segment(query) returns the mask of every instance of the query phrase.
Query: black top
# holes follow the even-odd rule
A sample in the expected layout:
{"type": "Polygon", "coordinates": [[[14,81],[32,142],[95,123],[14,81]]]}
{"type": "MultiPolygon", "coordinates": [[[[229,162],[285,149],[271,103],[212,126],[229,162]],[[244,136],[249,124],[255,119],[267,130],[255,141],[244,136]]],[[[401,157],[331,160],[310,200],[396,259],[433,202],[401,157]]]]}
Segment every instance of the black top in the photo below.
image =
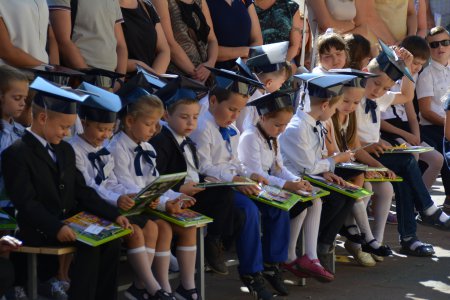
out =
{"type": "Polygon", "coordinates": [[[159,17],[153,6],[144,1],[148,14],[138,1],[139,5],[136,9],[121,8],[124,20],[122,26],[128,50],[128,58],[142,61],[151,67],[155,58],[157,41],[157,33],[155,27],[160,21],[159,17]]]}

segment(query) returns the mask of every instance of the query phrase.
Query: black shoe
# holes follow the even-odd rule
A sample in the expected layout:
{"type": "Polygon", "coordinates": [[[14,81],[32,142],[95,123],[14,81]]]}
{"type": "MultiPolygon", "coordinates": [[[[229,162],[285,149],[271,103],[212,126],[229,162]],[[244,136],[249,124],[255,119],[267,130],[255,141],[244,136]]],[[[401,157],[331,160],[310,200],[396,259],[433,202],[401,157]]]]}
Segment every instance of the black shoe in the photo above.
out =
{"type": "Polygon", "coordinates": [[[154,295],[150,296],[149,300],[177,300],[173,295],[173,294],[166,291],[162,289],[159,289],[154,295]]]}
{"type": "Polygon", "coordinates": [[[343,226],[339,232],[340,235],[346,237],[347,239],[348,240],[354,243],[361,244],[365,243],[364,242],[364,235],[363,233],[359,234],[352,234],[347,230],[350,228],[357,228],[357,226],[355,225],[351,225],[347,226],[343,226]]]}
{"type": "Polygon", "coordinates": [[[205,241],[204,245],[205,257],[207,263],[213,272],[218,273],[218,274],[225,275],[229,274],[227,266],[225,265],[225,261],[223,253],[223,247],[221,239],[216,237],[211,237],[207,236],[204,241],[205,241]]]}
{"type": "Polygon", "coordinates": [[[195,288],[193,289],[187,290],[180,284],[176,290],[175,295],[176,299],[179,300],[192,300],[196,299],[198,300],[202,300],[201,296],[195,288]],[[196,297],[195,298],[192,296],[196,295],[196,297]]]}
{"type": "Polygon", "coordinates": [[[371,242],[372,243],[376,241],[376,239],[374,239],[369,242],[365,244],[362,245],[362,249],[364,252],[374,254],[378,256],[385,257],[393,255],[393,253],[389,246],[385,245],[383,245],[376,249],[371,246],[371,242]]]}
{"type": "Polygon", "coordinates": [[[421,224],[430,226],[434,227],[438,229],[445,230],[447,231],[450,230],[450,218],[443,222],[440,220],[440,216],[444,213],[442,209],[440,208],[430,216],[427,216],[423,214],[419,214],[416,218],[417,222],[421,224]]]}
{"type": "Polygon", "coordinates": [[[279,294],[279,295],[286,296],[290,293],[289,292],[287,288],[281,275],[282,275],[278,265],[274,264],[268,265],[265,264],[263,274],[264,277],[279,294]]]}
{"type": "Polygon", "coordinates": [[[46,282],[38,285],[38,294],[42,296],[44,296],[51,299],[60,300],[66,300],[68,299],[68,295],[66,293],[62,288],[59,283],[54,277],[46,282]]]}
{"type": "Polygon", "coordinates": [[[252,295],[256,296],[256,300],[268,300],[273,299],[273,294],[266,289],[264,279],[261,273],[256,273],[252,274],[242,275],[240,277],[242,282],[246,285],[252,295]]]}
{"type": "Polygon", "coordinates": [[[140,300],[149,299],[150,297],[150,295],[148,294],[146,289],[139,289],[135,286],[134,282],[124,293],[125,298],[131,300],[140,300]]]}
{"type": "Polygon", "coordinates": [[[404,241],[404,240],[400,241],[401,245],[400,253],[406,255],[410,256],[427,257],[431,256],[435,253],[434,249],[432,245],[423,243],[421,246],[419,246],[413,250],[412,251],[411,246],[415,243],[413,242],[420,241],[415,237],[408,241],[404,241]]]}

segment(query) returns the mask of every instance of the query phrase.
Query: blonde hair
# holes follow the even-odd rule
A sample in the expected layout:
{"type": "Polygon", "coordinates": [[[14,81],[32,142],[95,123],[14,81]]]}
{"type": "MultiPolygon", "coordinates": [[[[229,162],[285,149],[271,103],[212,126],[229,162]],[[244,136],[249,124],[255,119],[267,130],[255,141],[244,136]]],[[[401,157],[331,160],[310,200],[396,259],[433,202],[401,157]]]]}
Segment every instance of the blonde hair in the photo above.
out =
{"type": "Polygon", "coordinates": [[[336,104],[342,100],[343,99],[343,95],[338,95],[340,96],[336,96],[329,98],[321,98],[313,96],[310,96],[311,105],[317,104],[321,104],[320,105],[325,102],[328,102],[330,107],[336,104]]]}
{"type": "Polygon", "coordinates": [[[149,116],[158,113],[161,117],[164,111],[164,107],[162,102],[157,96],[153,95],[145,95],[138,98],[134,103],[127,105],[124,109],[127,111],[121,116],[118,131],[125,131],[126,118],[130,116],[134,119],[141,117],[149,116]]]}

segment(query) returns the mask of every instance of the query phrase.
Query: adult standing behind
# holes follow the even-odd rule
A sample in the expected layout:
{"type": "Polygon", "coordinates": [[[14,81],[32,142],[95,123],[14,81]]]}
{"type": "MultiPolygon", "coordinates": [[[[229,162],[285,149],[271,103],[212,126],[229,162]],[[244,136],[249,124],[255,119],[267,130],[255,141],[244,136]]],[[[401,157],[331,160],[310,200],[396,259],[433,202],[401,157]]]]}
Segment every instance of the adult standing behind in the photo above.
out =
{"type": "Polygon", "coordinates": [[[208,79],[210,72],[206,67],[214,67],[217,59],[218,51],[218,43],[215,35],[209,10],[206,0],[152,0],[161,20],[161,24],[170,47],[171,64],[169,66],[169,72],[188,76],[199,81],[204,82],[208,79]]]}
{"type": "Polygon", "coordinates": [[[437,26],[441,26],[446,27],[447,30],[450,30],[450,2],[447,0],[425,0],[427,5],[427,20],[428,28],[432,28],[437,26]]]}
{"type": "Polygon", "coordinates": [[[127,46],[128,50],[127,73],[135,72],[138,64],[148,70],[157,74],[166,73],[170,60],[170,49],[168,44],[158,15],[153,6],[149,1],[141,0],[119,0],[120,5],[124,20],[122,24],[122,28],[127,46]]]}
{"type": "Polygon", "coordinates": [[[250,46],[262,45],[263,41],[259,22],[253,0],[207,0],[210,11],[215,33],[218,41],[219,47],[218,56],[216,66],[217,68],[232,69],[235,65],[235,61],[238,57],[245,58],[248,56],[250,46]]]}
{"type": "MultiPolygon", "coordinates": [[[[127,62],[128,56],[126,44],[121,25],[123,19],[118,0],[98,0],[94,1],[86,0],[47,0],[50,11],[50,20],[55,32],[56,39],[59,47],[62,61],[65,66],[77,69],[81,69],[90,67],[99,68],[124,74],[127,69],[127,62]],[[71,7],[72,3],[77,3],[76,7],[71,7]],[[71,13],[75,16],[73,22],[71,13]]],[[[119,89],[119,85],[117,80],[114,90],[119,89]]]]}
{"type": "Polygon", "coordinates": [[[38,66],[45,63],[59,64],[58,47],[53,32],[52,28],[49,24],[49,13],[47,4],[45,0],[2,0],[0,3],[0,65],[4,64],[8,64],[15,67],[31,67],[38,66]],[[45,51],[48,46],[49,52],[45,51]]]}

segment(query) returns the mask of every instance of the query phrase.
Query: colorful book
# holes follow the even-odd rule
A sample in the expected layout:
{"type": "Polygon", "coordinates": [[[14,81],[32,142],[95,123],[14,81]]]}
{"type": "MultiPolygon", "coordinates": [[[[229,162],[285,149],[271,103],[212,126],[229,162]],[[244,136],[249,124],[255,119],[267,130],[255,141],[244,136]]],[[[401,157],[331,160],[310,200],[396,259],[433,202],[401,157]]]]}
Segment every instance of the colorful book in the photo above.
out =
{"type": "Polygon", "coordinates": [[[152,209],[147,209],[148,213],[159,217],[169,222],[177,225],[181,227],[188,227],[204,225],[213,222],[213,219],[209,217],[189,209],[185,209],[180,213],[174,214],[170,214],[170,213],[152,209]]]}
{"type": "Polygon", "coordinates": [[[347,163],[340,163],[336,164],[336,167],[339,168],[351,169],[355,170],[368,171],[378,171],[380,172],[387,171],[387,168],[383,167],[371,167],[365,164],[363,164],[355,162],[349,162],[347,163]]]}
{"type": "Polygon", "coordinates": [[[15,219],[4,211],[5,210],[0,209],[0,230],[15,230],[17,227],[17,223],[15,219]]]}
{"type": "Polygon", "coordinates": [[[374,194],[372,192],[360,187],[352,185],[350,186],[342,186],[332,182],[328,181],[324,178],[320,176],[314,175],[305,175],[304,178],[312,183],[317,185],[328,190],[337,192],[349,197],[356,199],[359,199],[374,194]]]}
{"type": "Polygon", "coordinates": [[[263,185],[261,188],[261,192],[256,196],[250,196],[250,198],[278,208],[287,211],[289,211],[296,203],[310,201],[310,200],[329,195],[329,192],[313,186],[313,190],[310,192],[297,191],[300,193],[299,194],[293,193],[274,186],[263,185]]]}
{"type": "Polygon", "coordinates": [[[134,197],[135,205],[130,209],[126,211],[120,210],[121,214],[125,216],[138,215],[142,213],[152,202],[156,200],[167,191],[174,186],[179,182],[186,177],[187,173],[186,172],[177,173],[162,175],[158,177],[144,188],[134,197]]]}
{"type": "Polygon", "coordinates": [[[394,154],[411,153],[422,153],[432,151],[435,149],[432,147],[426,146],[428,147],[422,146],[405,146],[401,145],[399,146],[395,146],[391,148],[384,151],[385,154],[389,154],[390,153],[394,154]]]}
{"type": "Polygon", "coordinates": [[[403,180],[403,178],[398,176],[394,179],[388,178],[389,177],[380,176],[382,177],[370,178],[365,178],[364,181],[367,182],[402,182],[403,180]]]}
{"type": "Polygon", "coordinates": [[[85,212],[81,212],[65,220],[63,222],[75,231],[78,241],[82,242],[95,247],[126,235],[131,233],[133,231],[130,229],[125,229],[118,225],[112,222],[91,214],[85,212]]]}
{"type": "Polygon", "coordinates": [[[203,188],[220,187],[236,187],[243,186],[256,185],[256,183],[254,182],[202,182],[195,185],[195,186],[199,188],[203,188]]]}

